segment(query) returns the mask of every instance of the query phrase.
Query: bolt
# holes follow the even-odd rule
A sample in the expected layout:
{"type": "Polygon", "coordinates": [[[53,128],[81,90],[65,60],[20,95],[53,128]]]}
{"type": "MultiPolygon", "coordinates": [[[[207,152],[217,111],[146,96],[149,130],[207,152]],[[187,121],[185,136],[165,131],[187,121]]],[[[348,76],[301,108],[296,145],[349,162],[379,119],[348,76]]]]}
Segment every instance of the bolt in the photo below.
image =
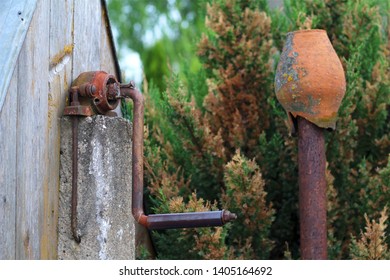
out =
{"type": "Polygon", "coordinates": [[[93,96],[96,92],[96,88],[95,85],[92,84],[90,88],[90,91],[93,96]]]}
{"type": "Polygon", "coordinates": [[[223,223],[227,223],[229,222],[237,219],[237,215],[227,210],[224,210],[222,216],[223,223]]]}

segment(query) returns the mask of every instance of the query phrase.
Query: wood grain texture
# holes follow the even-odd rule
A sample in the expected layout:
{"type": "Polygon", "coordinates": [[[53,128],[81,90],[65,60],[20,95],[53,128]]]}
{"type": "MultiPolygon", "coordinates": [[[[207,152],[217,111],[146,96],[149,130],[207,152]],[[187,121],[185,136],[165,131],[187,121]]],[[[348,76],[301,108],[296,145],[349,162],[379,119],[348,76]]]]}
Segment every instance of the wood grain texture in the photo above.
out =
{"type": "MultiPolygon", "coordinates": [[[[15,234],[16,212],[16,147],[15,142],[16,136],[17,108],[17,88],[18,76],[13,74],[4,103],[3,109],[0,113],[0,165],[2,166],[0,169],[0,260],[7,259],[15,259],[15,234]]],[[[18,72],[17,66],[14,73],[18,72]]]]}
{"type": "Polygon", "coordinates": [[[37,7],[19,57],[18,70],[17,131],[17,153],[16,158],[17,162],[16,207],[16,259],[39,259],[41,255],[41,243],[43,223],[43,194],[44,186],[47,185],[48,151],[47,147],[48,105],[47,99],[48,89],[47,79],[49,66],[49,50],[47,42],[49,42],[49,24],[50,0],[42,0],[37,2],[37,7]]]}
{"type": "MultiPolygon", "coordinates": [[[[100,0],[81,1],[77,0],[38,0],[27,34],[21,48],[5,99],[3,108],[0,112],[0,259],[57,259],[57,245],[60,138],[60,130],[59,119],[63,114],[67,93],[72,81],[82,72],[103,69],[115,75],[115,56],[112,51],[100,0]]],[[[25,0],[30,3],[34,0],[25,0]]]]}
{"type": "MultiPolygon", "coordinates": [[[[120,82],[120,78],[121,73],[118,73],[115,63],[116,59],[115,56],[113,43],[110,39],[109,30],[108,31],[109,26],[106,20],[106,14],[105,16],[106,11],[102,8],[101,29],[101,37],[100,42],[101,46],[100,59],[100,69],[108,73],[114,75],[120,82]]],[[[122,116],[121,108],[120,103],[117,108],[114,110],[118,116],[122,116]]]]}
{"type": "Polygon", "coordinates": [[[101,2],[98,0],[91,0],[87,1],[74,1],[74,27],[73,31],[74,35],[73,69],[72,80],[76,79],[80,73],[87,71],[95,71],[100,69],[101,35],[101,2]]]}
{"type": "Polygon", "coordinates": [[[11,78],[17,63],[18,56],[32,18],[36,5],[37,0],[1,0],[0,19],[0,63],[1,67],[0,68],[0,112],[1,112],[11,78]]]}
{"type": "Polygon", "coordinates": [[[115,64],[114,65],[115,59],[113,52],[113,46],[111,45],[111,41],[107,30],[108,26],[107,22],[105,20],[105,12],[106,11],[102,10],[101,20],[100,22],[101,36],[100,40],[101,44],[100,61],[100,70],[107,71],[105,72],[115,75],[118,79],[120,74],[121,73],[116,73],[115,64]]]}
{"type": "Polygon", "coordinates": [[[73,38],[72,34],[73,22],[73,11],[74,5],[73,1],[66,0],[64,1],[51,1],[50,12],[50,33],[49,56],[50,63],[49,68],[48,115],[47,114],[48,124],[48,139],[47,146],[50,153],[48,160],[48,166],[47,170],[48,184],[44,186],[43,194],[44,202],[44,214],[43,236],[41,242],[41,259],[53,259],[57,258],[57,236],[58,210],[59,170],[60,144],[60,119],[63,114],[66,99],[71,82],[73,53],[73,38]]]}

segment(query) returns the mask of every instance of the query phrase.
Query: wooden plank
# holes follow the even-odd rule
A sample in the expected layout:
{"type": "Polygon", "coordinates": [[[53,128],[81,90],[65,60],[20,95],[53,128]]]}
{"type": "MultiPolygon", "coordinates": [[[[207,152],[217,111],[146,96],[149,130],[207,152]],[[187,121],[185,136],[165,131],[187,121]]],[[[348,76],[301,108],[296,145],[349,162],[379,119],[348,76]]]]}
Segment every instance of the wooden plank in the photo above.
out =
{"type": "Polygon", "coordinates": [[[39,259],[41,255],[41,243],[43,223],[43,197],[44,187],[47,183],[47,175],[46,170],[48,166],[47,154],[48,98],[48,90],[49,48],[49,24],[50,0],[39,0],[32,21],[18,60],[18,103],[17,108],[18,112],[17,125],[17,160],[16,221],[16,259],[39,259]]]}
{"type": "Polygon", "coordinates": [[[36,0],[1,0],[0,19],[0,65],[0,112],[2,109],[9,84],[17,62],[18,56],[32,18],[36,5],[36,0]]]}
{"type": "MultiPolygon", "coordinates": [[[[102,8],[102,33],[104,33],[104,38],[102,35],[102,42],[104,41],[105,43],[108,47],[110,53],[109,55],[109,59],[111,59],[110,63],[113,63],[115,71],[111,73],[114,74],[114,72],[118,79],[118,81],[123,82],[122,79],[122,75],[117,57],[117,54],[114,41],[112,29],[111,28],[112,26],[110,21],[107,3],[105,0],[101,0],[102,8]]],[[[105,56],[105,59],[107,59],[107,56],[105,56]]]]}
{"type": "Polygon", "coordinates": [[[50,47],[49,51],[50,63],[49,74],[48,111],[48,137],[47,148],[50,152],[48,156],[48,165],[47,169],[48,179],[48,184],[44,186],[43,195],[44,213],[43,236],[41,244],[41,259],[57,259],[57,236],[59,188],[59,168],[60,146],[60,119],[63,114],[66,98],[71,81],[73,48],[73,38],[72,34],[73,22],[73,9],[74,5],[73,0],[66,0],[64,1],[51,1],[50,16],[50,47]]]}
{"type": "Polygon", "coordinates": [[[100,64],[100,69],[114,75],[118,78],[121,78],[117,75],[121,73],[116,73],[115,64],[115,58],[113,54],[112,48],[109,36],[107,30],[108,26],[106,22],[105,16],[103,14],[106,11],[102,10],[103,11],[101,21],[100,27],[101,29],[101,43],[100,64]]]}
{"type": "MultiPolygon", "coordinates": [[[[113,46],[111,41],[109,32],[108,28],[110,28],[106,20],[106,12],[104,8],[102,8],[102,15],[100,27],[101,29],[101,38],[100,45],[101,43],[100,52],[100,69],[108,73],[114,75],[120,82],[120,73],[117,72],[116,63],[115,65],[116,58],[114,54],[113,46]]],[[[122,116],[121,107],[120,105],[114,110],[118,116],[122,116]]]]}
{"type": "MultiPolygon", "coordinates": [[[[17,112],[17,76],[14,76],[11,80],[5,100],[3,109],[0,113],[0,259],[15,259],[15,242],[16,194],[16,129],[15,131],[17,112]]],[[[17,66],[14,72],[17,73],[17,66]]]]}
{"type": "Polygon", "coordinates": [[[74,1],[74,43],[73,72],[72,76],[73,80],[77,78],[80,73],[87,71],[95,71],[100,69],[100,61],[101,21],[101,5],[100,0],[91,0],[87,1],[74,1]]]}

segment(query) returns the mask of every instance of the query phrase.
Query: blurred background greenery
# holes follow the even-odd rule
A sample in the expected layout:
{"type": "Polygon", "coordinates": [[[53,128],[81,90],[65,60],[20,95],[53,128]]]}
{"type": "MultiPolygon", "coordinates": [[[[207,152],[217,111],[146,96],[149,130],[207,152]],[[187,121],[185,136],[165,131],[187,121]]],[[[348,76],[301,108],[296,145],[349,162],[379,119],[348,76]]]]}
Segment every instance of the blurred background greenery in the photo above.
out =
{"type": "Polygon", "coordinates": [[[160,90],[163,90],[165,86],[165,77],[169,75],[171,70],[177,72],[183,64],[188,65],[189,71],[196,72],[201,66],[199,60],[196,55],[196,45],[204,28],[205,9],[206,1],[204,0],[197,1],[185,0],[147,0],[143,1],[135,0],[110,0],[108,3],[110,17],[113,24],[122,69],[130,69],[137,74],[126,71],[127,78],[133,79],[135,78],[140,82],[140,77],[143,71],[149,81],[153,81],[160,90]],[[138,69],[125,64],[130,64],[135,63],[138,69]],[[137,60],[139,54],[140,61],[137,60]]]}
{"type": "MultiPolygon", "coordinates": [[[[173,0],[167,1],[109,0],[110,17],[117,36],[121,67],[126,70],[129,64],[138,65],[132,72],[144,71],[138,82],[146,98],[145,147],[146,211],[158,213],[192,211],[204,211],[217,208],[227,208],[238,214],[238,221],[222,228],[212,228],[156,231],[152,232],[158,259],[300,259],[296,138],[290,136],[285,125],[286,114],[275,98],[273,82],[275,71],[286,33],[298,29],[325,29],[344,67],[347,83],[347,92],[340,109],[336,132],[326,134],[327,155],[328,215],[328,252],[331,259],[390,259],[386,206],[390,199],[390,67],[390,29],[389,24],[390,2],[385,0],[285,0],[282,7],[280,1],[252,0],[173,0]],[[130,50],[139,55],[141,64],[127,59],[130,50]]],[[[124,115],[131,119],[131,107],[123,106],[124,115]]],[[[139,258],[148,258],[147,252],[141,248],[139,258]]],[[[125,81],[135,77],[127,72],[125,81]]]]}

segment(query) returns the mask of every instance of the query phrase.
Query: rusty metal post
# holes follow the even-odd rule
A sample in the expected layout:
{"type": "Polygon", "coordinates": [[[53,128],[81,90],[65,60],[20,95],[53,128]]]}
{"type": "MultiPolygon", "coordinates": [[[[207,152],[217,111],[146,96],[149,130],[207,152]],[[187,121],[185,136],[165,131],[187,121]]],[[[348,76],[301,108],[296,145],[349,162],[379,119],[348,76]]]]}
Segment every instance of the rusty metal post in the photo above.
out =
{"type": "Polygon", "coordinates": [[[325,30],[314,29],[312,30],[300,30],[288,33],[278,65],[275,77],[275,92],[277,98],[287,113],[288,125],[292,136],[298,132],[299,199],[301,254],[302,259],[327,259],[327,238],[326,215],[327,210],[326,191],[326,180],[325,176],[326,166],[324,129],[335,129],[338,112],[346,89],[346,82],[343,67],[329,39],[325,30]]]}
{"type": "Polygon", "coordinates": [[[327,225],[326,218],[327,213],[326,182],[325,174],[326,166],[325,143],[323,129],[301,117],[298,117],[298,157],[299,179],[299,203],[300,225],[301,258],[308,260],[316,260],[327,259],[327,225]]]}

